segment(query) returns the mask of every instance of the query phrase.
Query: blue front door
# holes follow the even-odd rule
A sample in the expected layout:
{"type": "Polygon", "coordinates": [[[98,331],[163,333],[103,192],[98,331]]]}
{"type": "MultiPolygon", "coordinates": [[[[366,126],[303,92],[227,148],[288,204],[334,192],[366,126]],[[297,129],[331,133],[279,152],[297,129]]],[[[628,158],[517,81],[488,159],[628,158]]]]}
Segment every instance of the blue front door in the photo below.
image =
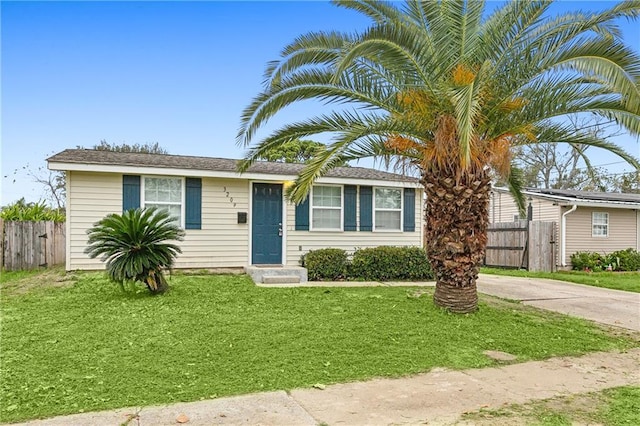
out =
{"type": "Polygon", "coordinates": [[[282,184],[272,184],[254,183],[253,188],[252,211],[252,264],[282,264],[282,219],[283,215],[282,208],[283,204],[282,200],[283,190],[282,184]]]}

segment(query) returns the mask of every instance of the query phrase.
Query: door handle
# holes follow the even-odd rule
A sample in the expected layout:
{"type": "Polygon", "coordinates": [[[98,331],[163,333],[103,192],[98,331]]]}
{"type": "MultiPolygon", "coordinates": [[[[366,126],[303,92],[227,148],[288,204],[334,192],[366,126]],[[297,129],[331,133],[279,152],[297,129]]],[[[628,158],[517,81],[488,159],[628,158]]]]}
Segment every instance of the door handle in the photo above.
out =
{"type": "Polygon", "coordinates": [[[283,236],[283,232],[282,223],[277,224],[279,225],[278,232],[278,236],[282,237],[283,236]]]}

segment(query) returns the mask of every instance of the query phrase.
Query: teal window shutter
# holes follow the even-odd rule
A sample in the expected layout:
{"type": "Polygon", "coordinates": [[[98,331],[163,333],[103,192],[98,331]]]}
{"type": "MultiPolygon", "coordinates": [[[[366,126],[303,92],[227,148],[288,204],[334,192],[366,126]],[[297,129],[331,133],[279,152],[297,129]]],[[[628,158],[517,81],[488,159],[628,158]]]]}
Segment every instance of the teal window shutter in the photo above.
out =
{"type": "Polygon", "coordinates": [[[371,186],[360,186],[360,231],[372,231],[373,227],[372,220],[372,211],[373,213],[372,198],[373,190],[371,186]]]}
{"type": "Polygon", "coordinates": [[[344,185],[344,231],[357,231],[356,215],[357,193],[357,187],[353,185],[344,185]]]}
{"type": "Polygon", "coordinates": [[[201,178],[186,178],[185,209],[185,229],[201,229],[202,190],[202,182],[201,178]]]}
{"type": "Polygon", "coordinates": [[[123,212],[128,210],[140,208],[141,193],[140,182],[140,176],[136,175],[123,175],[123,212]]]}
{"type": "Polygon", "coordinates": [[[295,230],[309,230],[309,196],[301,204],[296,205],[295,212],[295,230]]]}
{"type": "Polygon", "coordinates": [[[415,188],[404,188],[404,195],[403,218],[403,230],[406,232],[415,232],[415,188]]]}

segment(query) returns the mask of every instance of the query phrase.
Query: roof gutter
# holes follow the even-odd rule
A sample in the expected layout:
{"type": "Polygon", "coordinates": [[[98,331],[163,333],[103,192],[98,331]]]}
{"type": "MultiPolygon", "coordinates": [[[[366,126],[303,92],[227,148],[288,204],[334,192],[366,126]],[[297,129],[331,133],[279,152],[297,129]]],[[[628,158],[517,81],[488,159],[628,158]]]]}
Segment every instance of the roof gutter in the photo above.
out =
{"type": "Polygon", "coordinates": [[[574,204],[571,209],[562,214],[561,225],[562,226],[561,233],[561,248],[562,246],[561,255],[561,266],[566,266],[566,216],[567,216],[577,210],[578,205],[574,204]]]}
{"type": "MultiPolygon", "coordinates": [[[[615,201],[607,200],[585,199],[578,199],[571,197],[538,193],[539,192],[522,191],[523,195],[558,203],[558,205],[567,206],[575,205],[589,207],[617,208],[640,209],[640,202],[634,201],[615,201]]],[[[509,191],[502,188],[493,188],[493,190],[506,193],[509,191]]]]}

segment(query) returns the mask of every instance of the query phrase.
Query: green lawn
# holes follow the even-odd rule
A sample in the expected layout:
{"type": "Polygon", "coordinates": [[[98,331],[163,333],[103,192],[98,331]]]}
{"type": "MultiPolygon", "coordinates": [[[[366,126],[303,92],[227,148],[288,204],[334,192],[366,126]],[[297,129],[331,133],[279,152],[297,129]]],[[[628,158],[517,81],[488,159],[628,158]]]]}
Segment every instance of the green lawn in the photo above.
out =
{"type": "Polygon", "coordinates": [[[479,313],[468,315],[453,315],[433,307],[431,290],[404,288],[298,288],[280,289],[258,288],[245,276],[173,276],[169,294],[153,297],[146,292],[124,293],[100,274],[79,274],[60,288],[31,288],[12,282],[3,282],[2,314],[1,405],[0,420],[7,422],[84,411],[194,400],[266,390],[283,389],[365,379],[378,376],[398,376],[426,371],[434,367],[462,368],[490,366],[495,363],[481,353],[490,349],[513,353],[520,361],[635,346],[639,343],[625,337],[608,335],[590,323],[491,298],[483,299],[479,313]]]}
{"type": "Polygon", "coordinates": [[[570,271],[560,271],[552,273],[540,272],[532,272],[521,270],[490,268],[482,268],[481,273],[500,275],[523,277],[553,279],[594,286],[640,293],[640,272],[592,272],[570,271]]]}
{"type": "Polygon", "coordinates": [[[485,409],[463,415],[463,419],[478,426],[502,424],[519,424],[553,426],[570,426],[576,424],[595,424],[607,426],[634,425],[640,425],[640,386],[626,386],[597,392],[559,397],[520,405],[516,404],[496,410],[485,409]]]}

